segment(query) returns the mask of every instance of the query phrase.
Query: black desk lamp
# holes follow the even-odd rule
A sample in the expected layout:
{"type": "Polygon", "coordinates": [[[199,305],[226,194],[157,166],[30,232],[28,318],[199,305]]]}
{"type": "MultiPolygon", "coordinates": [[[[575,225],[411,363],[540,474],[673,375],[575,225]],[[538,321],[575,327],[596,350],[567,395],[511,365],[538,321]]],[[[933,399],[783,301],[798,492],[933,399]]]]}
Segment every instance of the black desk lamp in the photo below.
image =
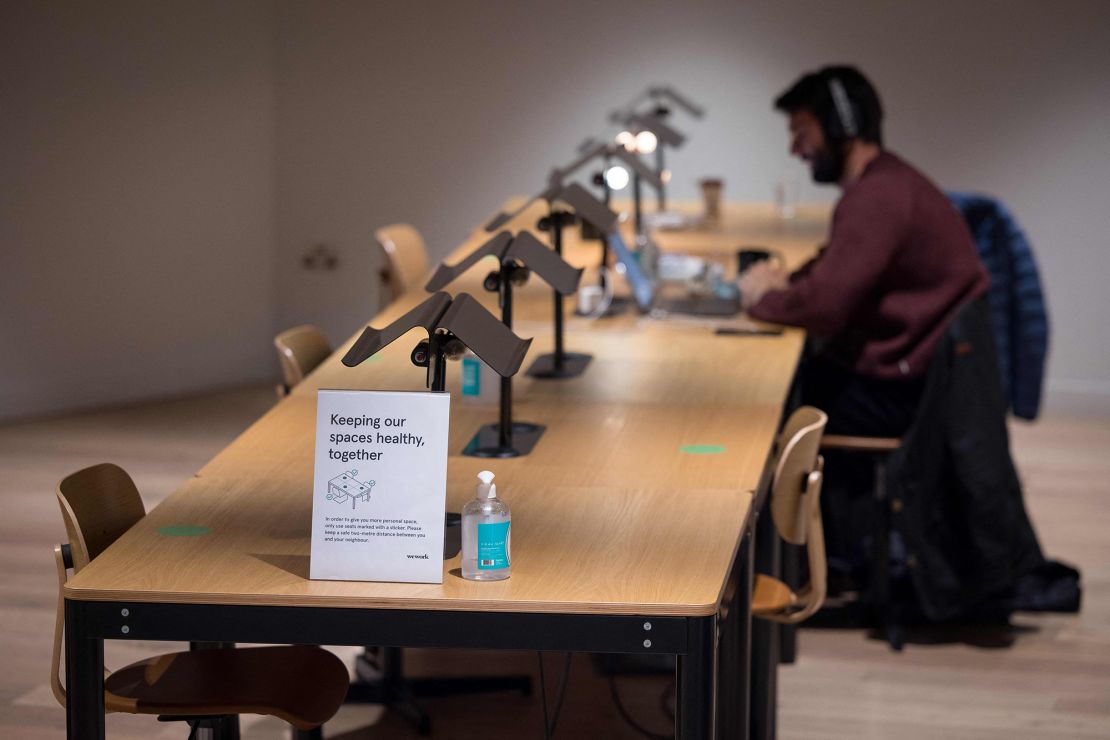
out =
{"type": "MultiPolygon", "coordinates": [[[[619,218],[616,214],[579,184],[572,183],[561,190],[555,198],[549,200],[549,214],[538,221],[537,228],[551,233],[552,246],[556,254],[562,255],[564,229],[580,220],[598,232],[604,233],[613,228],[619,218]],[[565,210],[555,207],[556,200],[569,205],[571,210],[565,210]]],[[[540,378],[569,378],[581,375],[592,358],[589,354],[565,351],[564,293],[556,291],[554,295],[554,352],[539,356],[526,372],[530,376],[540,378]]],[[[608,243],[603,239],[602,270],[607,262],[608,243]]]]}
{"type": "Polygon", "coordinates": [[[599,143],[583,152],[579,157],[566,167],[554,170],[551,176],[552,180],[564,178],[596,158],[602,158],[606,166],[614,157],[627,165],[633,174],[634,223],[637,235],[643,235],[642,202],[640,184],[645,181],[659,192],[663,191],[664,185],[661,174],[648,167],[633,149],[617,143],[599,143]]]}
{"type": "MultiPolygon", "coordinates": [[[[635,223],[637,234],[643,235],[642,210],[639,183],[644,179],[658,191],[664,186],[660,175],[649,167],[634,153],[624,146],[614,143],[598,142],[590,138],[579,148],[580,156],[564,167],[553,169],[549,176],[549,184],[546,189],[527,201],[519,208],[511,213],[501,212],[485,226],[485,231],[493,231],[514,218],[537,200],[544,199],[550,203],[559,197],[563,190],[563,182],[570,175],[595,159],[602,158],[606,166],[614,157],[627,165],[634,173],[637,186],[634,191],[635,223]]],[[[604,202],[608,203],[608,190],[604,202]]]]}
{"type": "MultiPolygon", "coordinates": [[[[563,185],[563,178],[571,169],[556,169],[551,173],[547,187],[511,214],[503,212],[497,215],[485,228],[489,230],[509,221],[537,200],[546,200],[550,210],[537,224],[537,229],[551,233],[553,252],[561,258],[563,251],[563,233],[566,226],[574,224],[577,217],[604,234],[617,222],[617,215],[578,183],[563,185]],[[556,208],[557,201],[572,207],[570,211],[556,208]]],[[[539,356],[527,372],[529,376],[541,378],[566,378],[575,377],[583,373],[591,358],[588,354],[565,351],[564,298],[567,292],[556,288],[554,292],[554,352],[539,356]]],[[[581,167],[589,160],[580,160],[574,163],[574,169],[581,167]]],[[[608,255],[603,255],[603,263],[608,255]]],[[[630,153],[628,158],[635,159],[630,153]]]]}
{"type": "Polygon", "coordinates": [[[654,85],[646,88],[638,94],[624,106],[611,114],[610,118],[614,121],[635,111],[645,99],[649,101],[655,110],[664,109],[669,113],[669,104],[682,109],[691,116],[698,119],[704,118],[705,109],[669,85],[654,85]]]}
{"type": "MultiPolygon", "coordinates": [[[[414,328],[424,328],[429,339],[419,341],[410,357],[415,365],[427,368],[427,387],[436,392],[444,391],[446,359],[458,359],[465,346],[471,349],[504,378],[518,371],[532,340],[520,339],[470,295],[461,294],[452,299],[447,293],[438,292],[382,330],[367,327],[342,359],[344,365],[355,367],[414,328]]],[[[357,680],[349,686],[346,702],[383,704],[397,711],[416,726],[421,735],[431,734],[431,717],[416,701],[416,697],[494,691],[517,690],[526,696],[532,694],[531,678],[525,675],[406,679],[403,673],[403,655],[400,647],[366,648],[356,661],[357,680]]],[[[459,531],[460,514],[448,512],[445,518],[446,532],[459,531]]],[[[445,559],[459,552],[457,543],[453,553],[445,552],[445,559]]],[[[448,533],[444,543],[451,541],[448,533]]]]}
{"type": "Polygon", "coordinates": [[[415,327],[422,327],[428,334],[428,339],[420,341],[410,355],[414,365],[427,368],[426,387],[435,392],[444,392],[446,359],[459,359],[467,346],[502,377],[510,377],[518,371],[532,340],[521,339],[495,318],[473,297],[464,293],[452,298],[446,292],[437,292],[422,303],[383,329],[366,328],[341,360],[345,366],[355,367],[415,327]]]}
{"type": "MultiPolygon", "coordinates": [[[[487,290],[498,291],[504,329],[511,334],[514,285],[522,285],[533,271],[552,287],[558,295],[575,292],[583,270],[573,268],[527,231],[515,235],[503,230],[484,243],[455,265],[440,264],[426,287],[429,291],[440,289],[487,256],[495,256],[501,265],[497,271],[489,274],[483,283],[487,290]]],[[[503,373],[475,349],[476,354],[501,375],[499,423],[483,426],[463,450],[463,454],[468,456],[505,458],[526,455],[534,448],[545,429],[542,425],[524,422],[512,422],[512,373],[503,373]]],[[[514,354],[515,368],[519,368],[523,355],[518,360],[514,354]]],[[[467,338],[456,329],[455,333],[461,340],[467,338]]],[[[483,311],[489,319],[494,318],[483,311]]]]}
{"type": "MultiPolygon", "coordinates": [[[[655,152],[657,170],[663,180],[663,186],[657,188],[658,199],[657,206],[659,211],[666,210],[666,194],[665,187],[667,179],[664,150],[666,146],[677,148],[683,144],[686,137],[666,123],[665,119],[670,115],[672,105],[683,110],[695,118],[703,118],[706,111],[670,86],[653,86],[646,89],[621,109],[610,113],[610,121],[624,126],[626,130],[621,135],[627,134],[634,143],[633,148],[645,154],[655,152]],[[646,97],[652,104],[647,113],[636,112],[646,97]]],[[[626,136],[626,145],[631,143],[626,136]]]]}
{"type": "MultiPolygon", "coordinates": [[[[547,187],[514,211],[498,213],[485,227],[486,232],[492,232],[519,215],[536,201],[541,199],[550,203],[558,199],[567,200],[563,195],[564,191],[571,186],[564,186],[565,180],[572,174],[596,158],[602,158],[607,162],[615,157],[625,163],[633,171],[657,188],[662,184],[658,175],[631,151],[614,143],[599,142],[590,139],[581,147],[579,157],[563,167],[553,169],[549,174],[547,187]]],[[[604,218],[598,211],[579,213],[584,217],[589,218],[593,215],[600,219],[604,218]]]]}
{"type": "MultiPolygon", "coordinates": [[[[617,137],[617,141],[627,148],[641,154],[655,153],[656,163],[656,170],[660,183],[656,188],[657,194],[657,211],[666,210],[666,184],[669,180],[670,174],[665,165],[664,151],[666,146],[677,147],[682,145],[686,139],[684,135],[665,123],[662,116],[657,113],[649,114],[631,114],[620,119],[624,129],[617,137]]],[[[634,192],[638,193],[640,186],[640,177],[637,173],[634,177],[634,192]]]]}

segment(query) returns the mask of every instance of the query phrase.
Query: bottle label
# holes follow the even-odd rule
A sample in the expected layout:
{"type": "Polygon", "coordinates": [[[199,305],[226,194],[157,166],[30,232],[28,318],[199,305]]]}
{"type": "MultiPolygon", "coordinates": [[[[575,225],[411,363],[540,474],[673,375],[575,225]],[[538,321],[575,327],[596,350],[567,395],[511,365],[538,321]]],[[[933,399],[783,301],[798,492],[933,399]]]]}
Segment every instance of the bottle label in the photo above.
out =
{"type": "Polygon", "coordinates": [[[478,359],[473,357],[464,357],[462,360],[462,395],[467,396],[476,397],[480,395],[481,388],[480,371],[480,363],[478,359]]]}
{"type": "Polygon", "coordinates": [[[500,569],[509,567],[510,535],[510,521],[486,524],[477,523],[477,565],[480,570],[500,569]]]}

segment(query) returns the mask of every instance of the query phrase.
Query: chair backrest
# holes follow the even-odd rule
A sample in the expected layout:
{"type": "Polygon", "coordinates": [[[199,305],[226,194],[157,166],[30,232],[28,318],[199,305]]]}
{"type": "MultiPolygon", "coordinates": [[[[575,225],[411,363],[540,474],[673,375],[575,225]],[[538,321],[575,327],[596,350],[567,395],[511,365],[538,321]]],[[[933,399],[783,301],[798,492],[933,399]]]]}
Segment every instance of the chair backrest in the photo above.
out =
{"type": "Polygon", "coordinates": [[[376,241],[386,256],[387,268],[383,275],[390,302],[415,285],[427,274],[429,267],[426,245],[418,230],[410,224],[398,223],[381,227],[375,231],[376,241]]]}
{"type": "Polygon", "coordinates": [[[58,486],[57,495],[72,552],[74,573],[78,572],[116,540],[120,535],[145,516],[145,507],[131,477],[119,466],[107,462],[78,471],[62,479],[58,486]]]}
{"type": "Polygon", "coordinates": [[[322,332],[313,325],[301,325],[285,331],[275,337],[274,344],[278,353],[286,386],[290,389],[301,382],[307,375],[332,353],[332,347],[322,332]]]}
{"type": "MultiPolygon", "coordinates": [[[[74,573],[79,572],[132,526],[145,516],[145,507],[131,477],[118,465],[103,463],[76,472],[62,479],[56,492],[69,542],[69,552],[74,573]]],[[[67,579],[67,565],[63,546],[57,545],[54,549],[59,586],[51,672],[51,685],[54,695],[63,707],[66,703],[66,692],[60,678],[60,668],[64,622],[62,587],[67,579]]]]}
{"type": "Polygon", "coordinates": [[[783,539],[793,544],[806,544],[808,517],[803,500],[810,475],[816,468],[821,438],[828,419],[825,413],[813,407],[803,406],[795,411],[787,421],[780,437],[780,451],[772,483],[771,511],[777,529],[783,539]]]}
{"type": "Polygon", "coordinates": [[[779,617],[778,622],[797,623],[814,614],[824,602],[827,589],[827,565],[820,505],[820,493],[823,481],[823,459],[818,453],[823,432],[828,420],[826,413],[812,407],[801,407],[794,412],[788,420],[782,433],[779,457],[772,483],[771,512],[778,532],[783,539],[791,544],[806,545],[809,576],[809,583],[799,590],[793,610],[779,617]]]}

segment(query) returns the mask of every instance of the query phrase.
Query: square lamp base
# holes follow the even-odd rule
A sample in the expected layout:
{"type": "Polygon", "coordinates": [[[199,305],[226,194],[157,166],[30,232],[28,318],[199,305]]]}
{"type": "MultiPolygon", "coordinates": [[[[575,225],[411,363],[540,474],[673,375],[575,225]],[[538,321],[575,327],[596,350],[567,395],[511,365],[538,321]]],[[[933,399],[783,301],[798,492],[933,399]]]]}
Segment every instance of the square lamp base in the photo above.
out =
{"type": "Polygon", "coordinates": [[[465,447],[462,454],[466,456],[485,458],[510,458],[523,456],[529,454],[535,446],[545,430],[545,426],[524,422],[517,422],[512,424],[511,444],[507,447],[502,447],[499,438],[499,424],[484,425],[465,447]]]}
{"type": "Polygon", "coordinates": [[[592,357],[591,355],[578,353],[564,353],[562,363],[556,364],[556,358],[554,354],[544,354],[537,358],[527,371],[527,376],[539,378],[570,378],[579,376],[584,372],[592,357]]]}

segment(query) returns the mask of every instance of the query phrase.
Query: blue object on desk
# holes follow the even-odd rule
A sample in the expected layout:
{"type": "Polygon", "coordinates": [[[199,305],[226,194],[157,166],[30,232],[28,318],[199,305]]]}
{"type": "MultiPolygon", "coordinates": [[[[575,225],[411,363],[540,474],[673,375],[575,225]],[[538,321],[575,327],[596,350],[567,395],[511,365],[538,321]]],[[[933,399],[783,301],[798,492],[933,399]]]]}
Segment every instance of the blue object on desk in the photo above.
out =
{"type": "Polygon", "coordinates": [[[643,313],[650,311],[654,296],[654,285],[644,272],[639,260],[626,245],[619,231],[614,230],[609,233],[607,238],[609,245],[619,264],[623,267],[625,278],[628,282],[639,310],[643,313]]]}
{"type": "Polygon", "coordinates": [[[741,307],[739,290],[732,282],[723,281],[714,287],[714,295],[689,297],[670,298],[657,300],[655,283],[646,273],[640,262],[639,253],[634,253],[628,248],[620,234],[614,230],[607,235],[609,247],[622,267],[624,275],[630,287],[640,313],[649,313],[654,307],[666,312],[705,316],[725,317],[739,313],[741,307]]]}

